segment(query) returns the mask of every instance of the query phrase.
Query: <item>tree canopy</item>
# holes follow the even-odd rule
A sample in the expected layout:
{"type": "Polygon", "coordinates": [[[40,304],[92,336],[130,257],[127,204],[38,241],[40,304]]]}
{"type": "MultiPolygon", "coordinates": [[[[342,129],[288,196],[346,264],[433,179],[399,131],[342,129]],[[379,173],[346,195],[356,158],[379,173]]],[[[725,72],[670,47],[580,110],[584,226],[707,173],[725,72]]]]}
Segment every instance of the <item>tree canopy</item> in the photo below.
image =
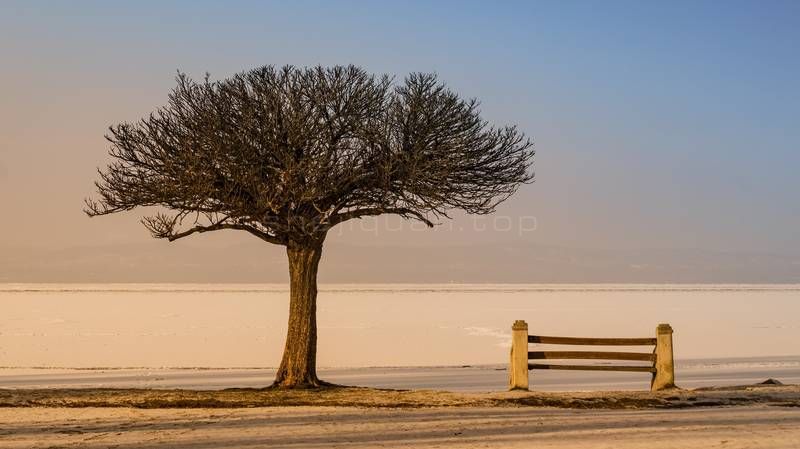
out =
{"type": "Polygon", "coordinates": [[[476,100],[463,100],[431,74],[413,73],[397,84],[388,76],[375,76],[353,65],[306,68],[265,66],[218,81],[195,82],[180,72],[167,104],[140,121],[112,126],[108,135],[113,161],[96,182],[100,199],[86,201],[89,215],[102,215],[145,206],[162,206],[170,211],[143,219],[154,237],[175,240],[195,233],[224,229],[244,230],[270,243],[296,246],[320,240],[329,228],[349,219],[390,213],[422,221],[429,226],[455,208],[474,214],[489,214],[521,184],[532,180],[532,143],[514,126],[494,128],[481,118],[476,100]]]}

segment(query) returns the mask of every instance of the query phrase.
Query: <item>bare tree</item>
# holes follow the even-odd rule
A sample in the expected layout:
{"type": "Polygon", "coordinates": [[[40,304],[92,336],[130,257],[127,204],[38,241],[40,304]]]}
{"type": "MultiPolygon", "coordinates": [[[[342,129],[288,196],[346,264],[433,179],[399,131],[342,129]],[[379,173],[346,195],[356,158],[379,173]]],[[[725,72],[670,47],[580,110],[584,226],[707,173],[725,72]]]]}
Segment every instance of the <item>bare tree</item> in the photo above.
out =
{"type": "Polygon", "coordinates": [[[159,206],[165,210],[142,220],[154,237],[172,241],[197,233],[227,229],[246,231],[266,242],[287,246],[290,278],[290,312],[285,350],[274,385],[281,387],[311,387],[326,385],[316,376],[316,280],[325,234],[335,225],[351,219],[392,213],[430,225],[456,208],[474,214],[487,214],[516,191],[520,184],[532,181],[532,143],[514,127],[492,128],[480,117],[477,100],[464,100],[440,83],[435,75],[414,73],[398,84],[387,76],[376,77],[355,66],[302,68],[265,66],[219,81],[195,82],[180,72],[167,104],[140,121],[109,127],[111,164],[99,171],[98,198],[86,200],[86,211],[89,216],[104,215],[145,206],[159,206]]]}

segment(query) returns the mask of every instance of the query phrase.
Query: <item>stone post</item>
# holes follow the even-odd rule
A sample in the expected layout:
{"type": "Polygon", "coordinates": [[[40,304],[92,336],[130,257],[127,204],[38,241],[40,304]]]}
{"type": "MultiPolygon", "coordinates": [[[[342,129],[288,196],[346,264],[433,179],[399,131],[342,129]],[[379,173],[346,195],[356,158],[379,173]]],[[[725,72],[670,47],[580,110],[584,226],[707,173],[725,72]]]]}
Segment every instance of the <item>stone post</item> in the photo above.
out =
{"type": "Polygon", "coordinates": [[[526,322],[522,320],[516,320],[512,327],[512,343],[509,370],[509,390],[528,390],[529,386],[528,355],[528,326],[526,322]]]}
{"type": "Polygon", "coordinates": [[[673,347],[673,330],[669,324],[659,324],[657,328],[655,355],[656,357],[655,366],[656,372],[653,377],[651,388],[652,391],[656,391],[675,387],[673,347]]]}

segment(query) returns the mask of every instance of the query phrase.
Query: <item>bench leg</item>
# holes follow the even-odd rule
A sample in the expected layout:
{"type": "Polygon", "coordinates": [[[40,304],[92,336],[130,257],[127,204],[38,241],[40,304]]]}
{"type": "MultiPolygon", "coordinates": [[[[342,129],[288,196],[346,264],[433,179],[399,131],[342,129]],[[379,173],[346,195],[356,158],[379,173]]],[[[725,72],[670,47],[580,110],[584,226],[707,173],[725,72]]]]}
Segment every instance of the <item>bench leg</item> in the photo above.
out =
{"type": "Polygon", "coordinates": [[[660,324],[657,328],[657,342],[655,350],[656,359],[655,366],[656,370],[651,385],[651,391],[655,391],[667,389],[675,387],[674,363],[673,348],[673,330],[669,324],[660,324]]]}
{"type": "Polygon", "coordinates": [[[512,344],[510,357],[509,374],[509,390],[529,390],[528,354],[528,326],[526,322],[522,320],[517,320],[512,327],[512,344]]]}

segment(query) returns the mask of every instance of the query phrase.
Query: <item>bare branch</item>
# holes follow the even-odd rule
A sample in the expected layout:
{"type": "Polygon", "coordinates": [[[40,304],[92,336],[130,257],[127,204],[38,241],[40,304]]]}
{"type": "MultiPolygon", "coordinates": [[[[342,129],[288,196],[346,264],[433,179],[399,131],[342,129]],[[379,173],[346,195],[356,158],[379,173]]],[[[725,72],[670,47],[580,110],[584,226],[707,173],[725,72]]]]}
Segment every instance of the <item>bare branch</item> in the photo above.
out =
{"type": "Polygon", "coordinates": [[[404,218],[412,218],[420,221],[432,228],[435,224],[425,216],[419,212],[411,209],[399,208],[368,208],[349,211],[335,215],[331,218],[330,223],[331,227],[348,220],[356,218],[360,218],[366,216],[374,216],[386,214],[393,214],[398,215],[404,218]]]}
{"type": "Polygon", "coordinates": [[[464,100],[430,74],[413,73],[397,84],[389,76],[374,76],[355,66],[301,68],[264,66],[220,81],[203,80],[197,83],[181,73],[166,105],[136,123],[121,123],[108,129],[112,162],[98,174],[97,199],[86,199],[85,212],[91,216],[127,211],[142,206],[155,206],[175,213],[171,216],[160,214],[142,221],[155,237],[175,240],[192,234],[227,229],[244,230],[268,242],[289,245],[321,241],[331,227],[346,220],[389,213],[435,225],[431,218],[447,218],[450,210],[458,209],[475,214],[487,214],[516,191],[520,184],[532,182],[533,144],[515,127],[492,128],[480,117],[477,100],[464,100]],[[194,227],[179,230],[182,219],[194,216],[194,227]]]}
{"type": "Polygon", "coordinates": [[[186,230],[180,231],[177,229],[182,220],[183,216],[179,215],[172,217],[159,213],[154,216],[142,218],[142,222],[155,238],[167,239],[169,241],[174,241],[189,236],[193,234],[226,229],[241,230],[246,231],[259,238],[270,243],[277,244],[285,244],[285,242],[279,238],[268,233],[245,224],[231,223],[226,222],[227,218],[224,218],[220,221],[206,225],[196,225],[186,230]]]}

